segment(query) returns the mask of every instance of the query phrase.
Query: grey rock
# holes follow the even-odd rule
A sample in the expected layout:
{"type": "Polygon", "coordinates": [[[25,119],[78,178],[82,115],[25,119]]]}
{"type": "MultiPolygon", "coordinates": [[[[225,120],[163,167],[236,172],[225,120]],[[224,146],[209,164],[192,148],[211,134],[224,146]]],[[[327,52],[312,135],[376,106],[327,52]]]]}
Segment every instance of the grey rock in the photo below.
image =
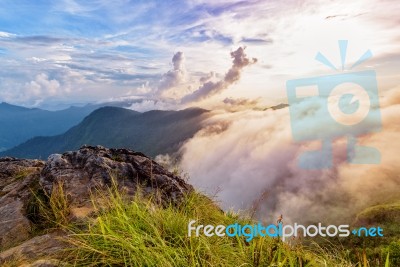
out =
{"type": "Polygon", "coordinates": [[[90,202],[91,192],[111,187],[113,178],[120,188],[130,195],[134,194],[138,185],[144,187],[147,192],[154,192],[158,191],[161,195],[162,201],[169,202],[176,202],[185,194],[193,190],[192,186],[188,184],[179,177],[167,171],[153,160],[143,154],[126,149],[108,149],[101,146],[94,147],[90,146],[84,146],[77,151],[51,155],[45,165],[41,174],[40,183],[49,195],[52,193],[54,184],[61,183],[65,193],[71,201],[71,205],[76,206],[83,206],[90,202]]]}
{"type": "Polygon", "coordinates": [[[20,200],[16,200],[10,203],[9,203],[4,206],[0,207],[0,247],[4,248],[16,243],[23,241],[29,238],[30,234],[31,225],[29,220],[24,216],[23,211],[23,204],[20,200]]]}
{"type": "Polygon", "coordinates": [[[41,191],[43,197],[48,199],[54,193],[57,186],[62,185],[64,195],[67,199],[70,219],[78,221],[91,219],[90,215],[96,211],[93,207],[93,192],[107,192],[111,186],[115,185],[129,196],[133,196],[137,191],[138,186],[143,188],[144,193],[155,195],[162,204],[179,202],[184,195],[192,191],[192,187],[179,177],[169,172],[150,158],[141,153],[125,149],[109,149],[99,146],[85,146],[77,151],[51,155],[47,161],[17,159],[9,157],[0,158],[0,264],[11,261],[15,258],[22,261],[21,266],[55,266],[60,265],[60,257],[67,244],[60,239],[65,233],[60,231],[38,236],[33,233],[32,228],[38,223],[31,211],[32,206],[36,205],[36,194],[41,191]]]}
{"type": "Polygon", "coordinates": [[[31,223],[27,216],[26,210],[27,204],[32,196],[32,188],[39,186],[38,181],[40,172],[44,164],[42,161],[34,160],[21,160],[13,158],[1,158],[0,161],[0,250],[22,242],[30,237],[31,223]]]}

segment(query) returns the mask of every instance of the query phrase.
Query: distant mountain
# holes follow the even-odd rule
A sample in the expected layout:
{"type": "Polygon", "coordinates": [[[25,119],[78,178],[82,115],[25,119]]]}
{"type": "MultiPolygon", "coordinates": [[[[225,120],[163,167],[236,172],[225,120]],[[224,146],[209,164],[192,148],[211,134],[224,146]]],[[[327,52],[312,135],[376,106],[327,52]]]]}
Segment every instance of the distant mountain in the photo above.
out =
{"type": "Polygon", "coordinates": [[[65,151],[79,149],[83,144],[94,145],[102,145],[108,147],[121,147],[128,148],[145,153],[151,156],[155,156],[159,154],[175,152],[181,143],[194,135],[201,127],[200,122],[207,117],[208,111],[203,109],[196,108],[192,108],[179,111],[150,111],[142,113],[118,107],[103,107],[94,111],[79,124],[63,134],[50,137],[36,137],[24,143],[4,152],[0,153],[0,156],[12,156],[22,158],[39,158],[44,159],[53,153],[61,153],[65,151]]]}
{"type": "Polygon", "coordinates": [[[89,105],[82,107],[70,107],[70,108],[58,111],[50,111],[37,108],[28,108],[12,105],[4,102],[0,104],[0,151],[11,148],[35,136],[50,136],[63,133],[81,121],[89,114],[96,109],[100,107],[99,105],[89,105]]]}

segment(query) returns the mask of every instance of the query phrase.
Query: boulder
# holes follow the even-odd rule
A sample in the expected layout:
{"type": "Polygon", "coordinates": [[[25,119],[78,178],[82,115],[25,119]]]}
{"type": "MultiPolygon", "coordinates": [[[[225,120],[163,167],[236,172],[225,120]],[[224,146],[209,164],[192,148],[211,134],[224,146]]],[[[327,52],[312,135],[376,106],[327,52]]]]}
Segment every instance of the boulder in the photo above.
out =
{"type": "MultiPolygon", "coordinates": [[[[15,256],[27,266],[56,266],[61,259],[57,257],[67,244],[59,238],[64,236],[65,232],[47,228],[55,226],[43,222],[38,206],[40,201],[44,201],[46,206],[54,196],[62,187],[62,195],[68,206],[68,220],[74,220],[79,221],[89,219],[91,214],[95,211],[93,207],[93,196],[102,192],[109,192],[109,188],[114,186],[125,193],[129,197],[137,193],[137,189],[141,188],[143,194],[154,194],[162,204],[171,203],[178,203],[184,195],[192,191],[192,187],[179,177],[166,170],[150,158],[143,154],[126,149],[109,149],[99,146],[84,146],[77,151],[72,151],[61,154],[52,154],[47,161],[18,159],[8,157],[0,159],[0,265],[13,260],[15,256]]],[[[50,205],[46,210],[51,211],[50,205]]]]}

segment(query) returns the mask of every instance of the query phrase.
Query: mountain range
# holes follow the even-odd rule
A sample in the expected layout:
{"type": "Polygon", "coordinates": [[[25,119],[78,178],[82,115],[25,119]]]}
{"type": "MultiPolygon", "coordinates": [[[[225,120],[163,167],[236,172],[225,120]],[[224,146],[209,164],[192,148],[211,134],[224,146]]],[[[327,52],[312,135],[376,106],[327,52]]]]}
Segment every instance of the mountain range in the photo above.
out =
{"type": "Polygon", "coordinates": [[[50,111],[37,108],[28,108],[12,105],[4,102],[0,104],[0,152],[11,148],[35,136],[49,136],[63,133],[73,126],[79,123],[81,120],[102,105],[87,105],[83,107],[77,107],[73,106],[69,108],[57,111],[50,111]]]}
{"type": "MultiPolygon", "coordinates": [[[[0,156],[11,156],[21,158],[33,158],[46,159],[50,154],[79,149],[78,148],[85,144],[90,145],[100,145],[110,147],[121,147],[128,148],[145,153],[153,157],[159,154],[170,153],[176,152],[181,144],[201,129],[201,122],[207,117],[208,111],[200,108],[193,108],[177,111],[165,111],[155,110],[142,113],[118,107],[101,107],[91,113],[83,119],[80,123],[61,134],[50,136],[37,136],[11,149],[1,152],[0,156]]],[[[59,113],[66,117],[51,117],[54,121],[47,126],[54,127],[53,132],[69,127],[65,124],[72,125],[74,120],[78,120],[78,116],[72,117],[66,124],[67,111],[63,111],[59,113]],[[58,125],[57,129],[54,125],[58,125]]],[[[42,122],[41,125],[48,125],[42,122]]]]}

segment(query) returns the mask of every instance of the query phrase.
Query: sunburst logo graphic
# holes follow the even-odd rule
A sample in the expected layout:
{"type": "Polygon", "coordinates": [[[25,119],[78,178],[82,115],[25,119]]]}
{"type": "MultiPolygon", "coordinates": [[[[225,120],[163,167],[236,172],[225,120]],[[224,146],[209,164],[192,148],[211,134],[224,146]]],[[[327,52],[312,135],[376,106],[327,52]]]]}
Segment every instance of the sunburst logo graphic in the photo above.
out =
{"type": "MultiPolygon", "coordinates": [[[[306,169],[314,169],[329,168],[333,166],[332,145],[334,140],[343,137],[347,137],[347,161],[356,164],[379,164],[381,156],[377,149],[360,144],[357,137],[381,130],[381,117],[379,107],[378,90],[375,71],[371,70],[356,72],[351,71],[356,67],[372,57],[371,51],[367,50],[350,68],[346,68],[347,40],[339,40],[339,45],[342,73],[323,76],[291,80],[287,82],[287,91],[293,137],[296,142],[321,141],[321,149],[306,152],[299,157],[299,166],[306,169]],[[301,94],[305,91],[312,92],[312,94],[301,94]]],[[[318,52],[315,59],[333,70],[340,71],[337,67],[320,52],[318,52]]]]}
{"type": "MultiPolygon", "coordinates": [[[[341,61],[341,66],[342,70],[345,70],[345,66],[347,51],[348,41],[346,40],[339,40],[338,42],[339,46],[341,61]]],[[[350,70],[361,64],[372,57],[372,52],[368,49],[348,70],[350,70]]],[[[315,58],[318,61],[330,68],[334,70],[339,70],[320,52],[318,52],[315,58]]]]}

